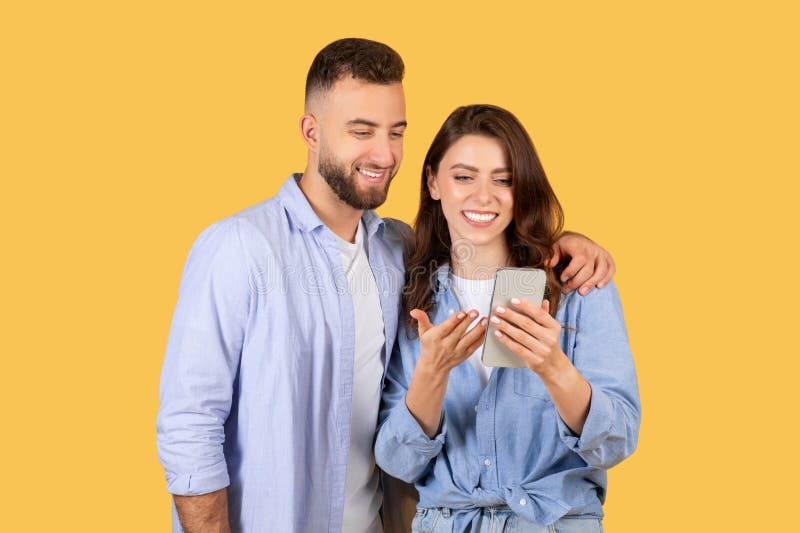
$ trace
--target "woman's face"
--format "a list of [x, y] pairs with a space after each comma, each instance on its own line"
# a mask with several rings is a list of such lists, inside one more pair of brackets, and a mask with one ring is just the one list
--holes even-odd
[[468, 135], [461, 138], [450, 147], [440, 162], [438, 170], [435, 176], [428, 170], [428, 188], [433, 199], [440, 200], [444, 215], [447, 221], [452, 243], [465, 240], [476, 246], [505, 243], [504, 231], [513, 218], [513, 200], [511, 182], [512, 178], [510, 166], [503, 147], [497, 139], [478, 135]]

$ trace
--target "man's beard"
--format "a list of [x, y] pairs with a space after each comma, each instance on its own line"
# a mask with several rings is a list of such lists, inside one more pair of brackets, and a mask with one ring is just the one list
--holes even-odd
[[[333, 155], [322, 149], [318, 166], [318, 171], [338, 197], [342, 201], [351, 207], [360, 210], [374, 209], [381, 205], [385, 202], [389, 187], [394, 174], [388, 175], [385, 185], [381, 190], [372, 188], [367, 191], [359, 191], [357, 187], [358, 177], [353, 175], [357, 170], [350, 171], [347, 166], [336, 160]], [[365, 170], [371, 170], [365, 166]]]

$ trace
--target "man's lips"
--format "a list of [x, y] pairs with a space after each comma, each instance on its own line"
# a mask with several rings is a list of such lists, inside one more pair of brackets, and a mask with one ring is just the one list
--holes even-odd
[[389, 173], [389, 169], [378, 169], [370, 168], [356, 167], [358, 173], [364, 178], [368, 181], [372, 183], [379, 183], [383, 181], [387, 177]]

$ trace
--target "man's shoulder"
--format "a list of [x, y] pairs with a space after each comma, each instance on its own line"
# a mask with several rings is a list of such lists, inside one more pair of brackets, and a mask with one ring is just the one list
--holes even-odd
[[278, 195], [271, 197], [231, 215], [219, 222], [231, 221], [235, 224], [240, 225], [251, 225], [255, 227], [268, 228], [275, 225], [279, 220], [278, 215], [283, 212], [284, 208]]
[[195, 242], [195, 249], [199, 245], [203, 247], [211, 246], [216, 247], [223, 246], [234, 247], [246, 252], [250, 249], [263, 249], [265, 244], [269, 244], [278, 235], [282, 232], [284, 216], [281, 216], [283, 208], [277, 196], [274, 196], [226, 217], [211, 224], [202, 231]]
[[408, 224], [400, 220], [391, 218], [384, 218], [383, 220], [385, 228], [384, 231], [384, 237], [386, 240], [395, 242], [406, 247], [413, 241], [413, 230]]

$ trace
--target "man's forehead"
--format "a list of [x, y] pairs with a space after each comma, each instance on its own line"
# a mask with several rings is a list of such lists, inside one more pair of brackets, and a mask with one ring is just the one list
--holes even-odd
[[350, 78], [346, 78], [336, 82], [334, 86], [328, 93], [322, 104], [332, 113], [347, 120], [365, 119], [383, 123], [388, 121], [392, 123], [405, 122], [405, 99], [402, 83], [382, 84], [370, 83]]

